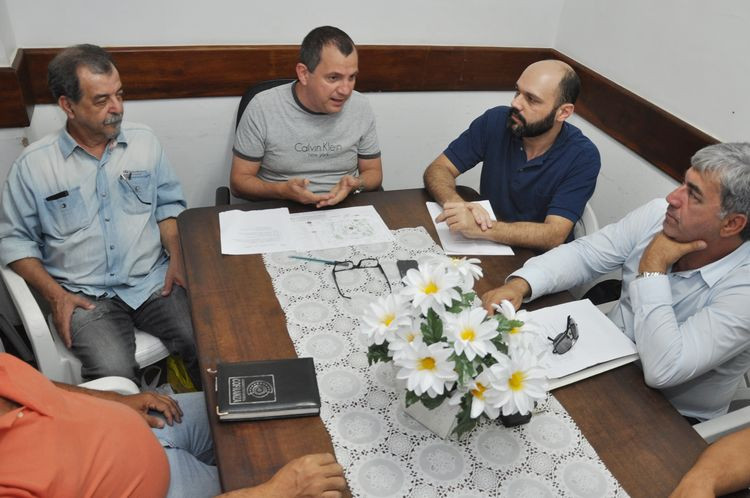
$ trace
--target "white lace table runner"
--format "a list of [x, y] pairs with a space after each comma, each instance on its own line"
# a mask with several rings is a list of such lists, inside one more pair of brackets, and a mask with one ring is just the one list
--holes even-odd
[[[375, 296], [389, 292], [383, 276], [377, 269], [355, 270], [336, 273], [339, 286], [348, 299], [340, 297], [332, 277], [332, 266], [289, 258], [292, 253], [276, 253], [263, 256], [278, 299], [286, 315], [288, 330], [298, 355], [314, 357], [322, 404], [321, 417], [331, 437], [338, 461], [346, 470], [346, 478], [354, 496], [380, 497], [393, 496], [429, 498], [436, 497], [623, 497], [627, 495], [603, 464], [560, 403], [552, 396], [539, 408], [529, 424], [511, 429], [486, 420], [460, 441], [440, 439], [403, 412], [391, 363], [368, 366], [365, 344], [359, 338], [359, 315]], [[441, 250], [422, 227], [394, 231], [395, 242], [304, 253], [300, 255], [329, 260], [351, 260], [356, 264], [361, 258], [376, 257], [383, 266], [395, 291], [400, 284], [395, 265], [397, 259], [422, 259]]]

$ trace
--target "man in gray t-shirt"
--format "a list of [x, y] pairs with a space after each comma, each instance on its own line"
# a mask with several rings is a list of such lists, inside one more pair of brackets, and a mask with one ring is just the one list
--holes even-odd
[[374, 116], [365, 97], [354, 90], [358, 69], [358, 54], [351, 39], [341, 30], [328, 26], [313, 29], [304, 39], [300, 51], [300, 62], [296, 65], [297, 81], [262, 92], [253, 98], [242, 116], [235, 136], [230, 184], [233, 195], [250, 199], [288, 199], [318, 207], [335, 205], [352, 192], [378, 189], [382, 181], [382, 169]]

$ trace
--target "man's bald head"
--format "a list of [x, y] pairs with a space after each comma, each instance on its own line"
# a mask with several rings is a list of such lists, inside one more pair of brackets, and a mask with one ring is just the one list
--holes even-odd
[[556, 60], [542, 60], [529, 65], [524, 72], [537, 78], [555, 83], [558, 89], [558, 94], [556, 107], [568, 103], [575, 104], [580, 91], [580, 79], [571, 66], [562, 61]]

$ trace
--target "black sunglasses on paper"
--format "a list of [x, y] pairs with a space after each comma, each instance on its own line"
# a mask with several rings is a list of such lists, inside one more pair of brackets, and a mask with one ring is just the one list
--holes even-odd
[[547, 338], [553, 343], [553, 354], [563, 354], [569, 351], [577, 341], [579, 337], [578, 327], [576, 323], [569, 314], [567, 320], [567, 325], [566, 330], [562, 332], [553, 338], [549, 337]]

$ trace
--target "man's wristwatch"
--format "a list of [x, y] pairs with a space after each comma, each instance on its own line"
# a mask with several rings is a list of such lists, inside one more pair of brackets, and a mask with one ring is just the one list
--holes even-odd
[[667, 274], [663, 272], [640, 272], [636, 277], [636, 279], [647, 278], [657, 276], [662, 276]]
[[359, 180], [359, 186], [351, 192], [353, 193], [351, 194], [358, 194], [364, 191], [364, 182], [360, 177]]

